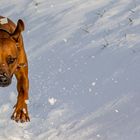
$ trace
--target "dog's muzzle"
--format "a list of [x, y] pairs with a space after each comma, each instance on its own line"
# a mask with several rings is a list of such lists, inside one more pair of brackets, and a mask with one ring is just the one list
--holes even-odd
[[11, 78], [8, 77], [10, 76], [6, 76], [8, 75], [4, 72], [2, 72], [4, 73], [0, 72], [0, 87], [5, 87], [11, 84]]

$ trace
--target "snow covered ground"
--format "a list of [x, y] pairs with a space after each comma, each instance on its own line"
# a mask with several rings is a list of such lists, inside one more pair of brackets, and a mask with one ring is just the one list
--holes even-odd
[[24, 20], [26, 26], [26, 30], [23, 34], [24, 38], [25, 46], [29, 61], [30, 93], [30, 103], [29, 110], [31, 119], [31, 123], [22, 124], [18, 124], [10, 120], [12, 109], [16, 99], [17, 94], [16, 89], [16, 81], [14, 78], [12, 85], [6, 88], [0, 88], [0, 140], [133, 140], [140, 140], [140, 0], [25, 0], [0, 0], [0, 12], [2, 16], [7, 16], [16, 22], [20, 18]]

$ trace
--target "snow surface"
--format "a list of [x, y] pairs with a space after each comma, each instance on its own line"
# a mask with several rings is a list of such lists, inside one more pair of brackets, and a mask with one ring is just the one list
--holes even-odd
[[20, 18], [25, 21], [26, 31], [23, 33], [26, 51], [28, 56], [29, 62], [30, 92], [30, 99], [29, 110], [31, 119], [31, 123], [22, 124], [18, 124], [10, 120], [12, 111], [12, 107], [15, 103], [17, 94], [16, 89], [16, 82], [15, 77], [11, 86], [6, 88], [0, 88], [0, 140], [133, 140], [140, 140], [140, 0], [25, 0], [0, 0], [0, 12], [2, 16], [8, 17], [16, 22]]

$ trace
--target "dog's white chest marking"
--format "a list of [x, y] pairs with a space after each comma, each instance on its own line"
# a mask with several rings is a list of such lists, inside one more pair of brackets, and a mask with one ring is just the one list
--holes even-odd
[[3, 18], [1, 19], [0, 20], [0, 24], [7, 24], [8, 23], [8, 19], [7, 18]]

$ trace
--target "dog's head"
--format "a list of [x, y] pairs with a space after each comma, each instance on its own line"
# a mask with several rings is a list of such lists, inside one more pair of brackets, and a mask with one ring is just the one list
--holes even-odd
[[18, 44], [21, 32], [24, 30], [24, 24], [22, 20], [18, 20], [17, 26], [15, 30], [12, 34], [4, 30], [0, 30], [0, 86], [3, 87], [8, 86], [11, 82], [12, 77], [17, 68], [18, 64], [18, 56], [19, 52], [18, 48]]

